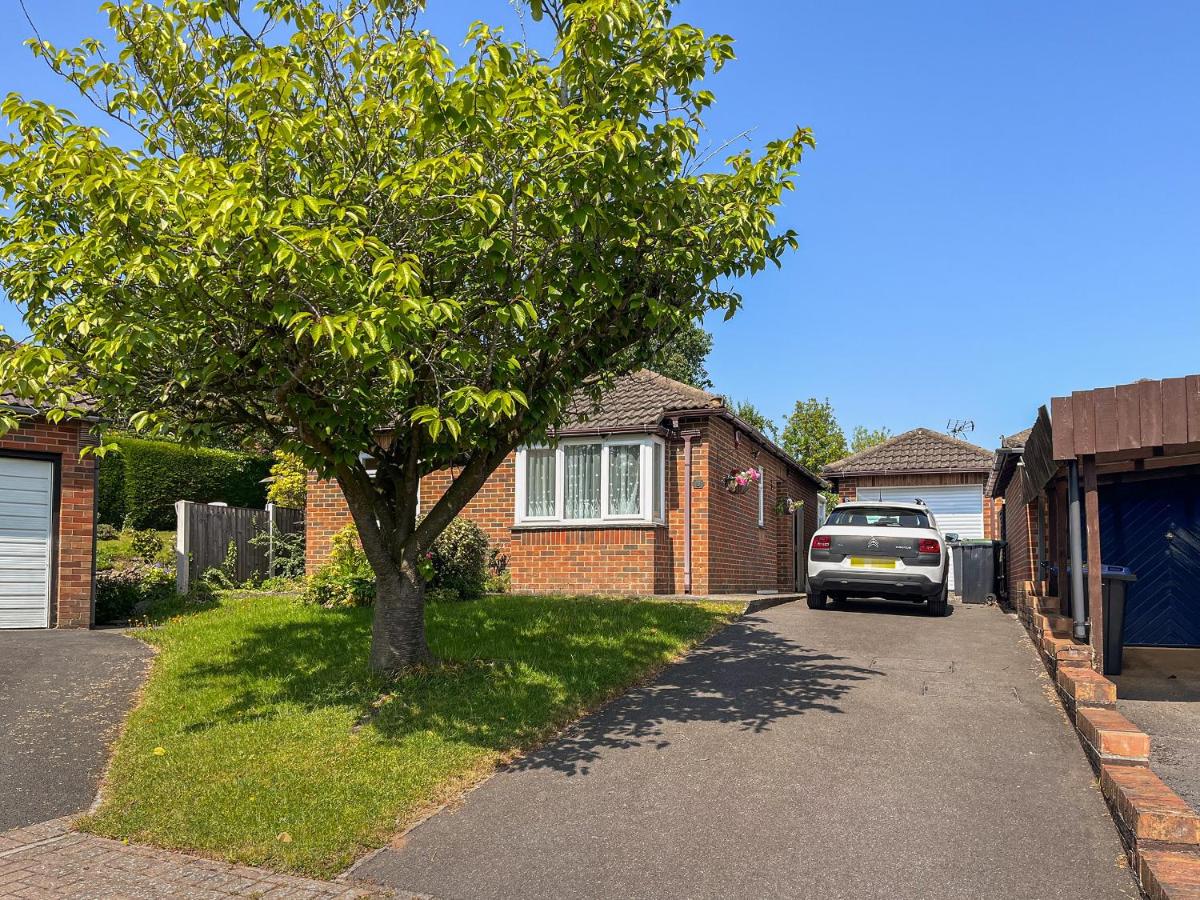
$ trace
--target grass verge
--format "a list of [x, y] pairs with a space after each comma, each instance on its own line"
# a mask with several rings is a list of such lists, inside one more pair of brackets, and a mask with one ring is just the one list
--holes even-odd
[[733, 617], [737, 608], [729, 604], [506, 596], [459, 604], [433, 604], [426, 613], [430, 643], [444, 665], [388, 684], [372, 677], [366, 669], [371, 609], [328, 610], [303, 604], [291, 596], [234, 594], [207, 608], [177, 609], [137, 635], [160, 649], [142, 697], [117, 745], [100, 809], [81, 824], [94, 833], [318, 876], [330, 876], [427, 810], [690, 647]]

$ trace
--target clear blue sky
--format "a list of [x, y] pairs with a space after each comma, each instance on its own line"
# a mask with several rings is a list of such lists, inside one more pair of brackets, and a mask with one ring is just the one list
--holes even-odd
[[[730, 323], [709, 322], [716, 339], [709, 366], [717, 389], [780, 418], [798, 397], [830, 397], [847, 432], [855, 425], [943, 428], [950, 417], [975, 420], [974, 441], [987, 445], [1030, 424], [1038, 403], [1071, 390], [1200, 371], [1200, 3], [1036, 2], [1029, 0], [838, 3], [765, 0], [683, 0], [678, 18], [734, 35], [739, 58], [713, 81], [719, 102], [709, 121], [714, 142], [751, 128], [757, 145], [800, 124], [813, 127], [819, 147], [807, 157], [780, 220], [799, 232], [802, 246], [780, 270], [744, 282], [745, 308]], [[0, 65], [4, 88], [85, 111], [19, 44], [29, 32], [15, 0], [0, 0]], [[103, 32], [97, 0], [28, 0], [44, 35], [60, 43]], [[504, 0], [430, 0], [429, 27], [453, 47], [472, 18], [512, 23], [512, 9]], [[0, 317], [9, 330], [21, 330], [11, 306]]]

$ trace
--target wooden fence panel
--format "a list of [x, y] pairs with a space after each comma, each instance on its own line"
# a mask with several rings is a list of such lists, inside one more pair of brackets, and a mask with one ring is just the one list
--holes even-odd
[[177, 501], [176, 574], [177, 589], [183, 594], [210, 569], [224, 567], [231, 543], [236, 551], [236, 564], [232, 574], [236, 583], [244, 583], [254, 575], [266, 576], [270, 574], [271, 559], [267, 540], [251, 543], [257, 534], [266, 535], [273, 526], [277, 533], [291, 533], [303, 530], [303, 511], [278, 507], [263, 510], [202, 504], [185, 501]]

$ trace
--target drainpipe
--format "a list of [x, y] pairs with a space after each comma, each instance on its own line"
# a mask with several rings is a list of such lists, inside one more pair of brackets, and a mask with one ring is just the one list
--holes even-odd
[[692, 462], [691, 443], [693, 434], [689, 432], [682, 435], [683, 441], [684, 467], [684, 520], [683, 593], [692, 594]]
[[1084, 598], [1084, 580], [1082, 552], [1082, 505], [1080, 501], [1079, 475], [1077, 460], [1073, 459], [1068, 463], [1068, 507], [1069, 545], [1071, 576], [1071, 606], [1074, 623], [1073, 635], [1078, 640], [1086, 643], [1089, 639], [1089, 629]]

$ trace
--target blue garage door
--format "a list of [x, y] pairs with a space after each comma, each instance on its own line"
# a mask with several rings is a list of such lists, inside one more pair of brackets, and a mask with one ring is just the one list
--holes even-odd
[[1200, 647], [1200, 477], [1137, 480], [1100, 488], [1100, 518], [1103, 562], [1129, 566], [1138, 577], [1128, 593], [1124, 636], [1126, 644], [1186, 647]]

